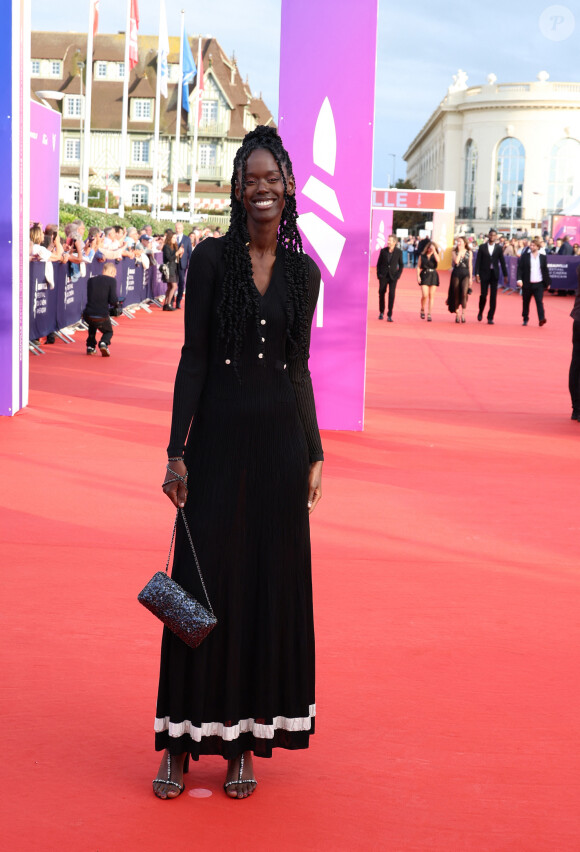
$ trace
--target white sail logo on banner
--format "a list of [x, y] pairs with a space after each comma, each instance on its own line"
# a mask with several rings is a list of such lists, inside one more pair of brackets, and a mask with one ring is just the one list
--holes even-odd
[[375, 250], [380, 250], [385, 247], [386, 242], [385, 237], [385, 226], [384, 221], [382, 218], [379, 225], [379, 230], [376, 239]]
[[[326, 267], [331, 276], [335, 276], [346, 240], [343, 235], [314, 212], [309, 212], [299, 216], [299, 225], [304, 234]], [[333, 177], [336, 163], [337, 139], [333, 112], [327, 96], [320, 109], [316, 123], [313, 140], [313, 163]], [[302, 194], [318, 205], [343, 223], [344, 219], [336, 193], [332, 188], [311, 174], [302, 190]], [[323, 322], [324, 285], [322, 281], [317, 308], [316, 326], [321, 327]]]

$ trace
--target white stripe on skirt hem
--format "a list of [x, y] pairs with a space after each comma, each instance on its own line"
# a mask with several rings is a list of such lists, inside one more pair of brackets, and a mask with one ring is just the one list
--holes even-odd
[[257, 738], [266, 739], [273, 739], [276, 730], [283, 730], [291, 732], [311, 731], [311, 720], [316, 714], [315, 704], [309, 706], [309, 716], [305, 717], [289, 718], [282, 716], [274, 717], [272, 724], [266, 724], [258, 723], [253, 719], [240, 720], [238, 724], [229, 726], [215, 722], [202, 723], [201, 726], [196, 726], [188, 720], [178, 723], [171, 722], [169, 717], [156, 718], [154, 728], [156, 733], [168, 731], [170, 737], [177, 738], [187, 734], [196, 742], [200, 742], [202, 737], [217, 736], [226, 741], [232, 741], [238, 738], [240, 734], [251, 733]]

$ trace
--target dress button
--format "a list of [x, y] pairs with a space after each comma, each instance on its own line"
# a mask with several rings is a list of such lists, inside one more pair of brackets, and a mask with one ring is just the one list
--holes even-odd
[[263, 342], [265, 342], [265, 338], [262, 337], [261, 340]]
[[261, 320], [261, 325], [265, 325], [266, 324], [266, 320], [264, 319]]
[[287, 366], [288, 365], [284, 364], [284, 370], [286, 370]]
[[263, 357], [263, 353], [259, 353], [258, 356], [259, 359], [263, 359], [264, 355]]
[[230, 359], [226, 359], [225, 362], [226, 365], [230, 365], [231, 362]]

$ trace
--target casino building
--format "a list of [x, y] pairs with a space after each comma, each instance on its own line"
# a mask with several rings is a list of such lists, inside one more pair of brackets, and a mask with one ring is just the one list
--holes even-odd
[[580, 82], [550, 82], [547, 72], [539, 72], [536, 82], [498, 83], [496, 76], [490, 73], [485, 84], [468, 87], [466, 73], [458, 71], [446, 95], [409, 146], [403, 157], [407, 163], [407, 178], [422, 189], [456, 190], [457, 203], [457, 227], [481, 233], [495, 226], [498, 230], [523, 229], [533, 233], [539, 232], [547, 215], [560, 212], [580, 195]]
[[[248, 81], [242, 79], [235, 59], [227, 56], [216, 39], [209, 37], [202, 40], [204, 83], [198, 142], [198, 179], [196, 183], [196, 210], [219, 211], [229, 207], [231, 169], [235, 153], [246, 133], [259, 125], [273, 123], [273, 117], [261, 97], [252, 94]], [[33, 99], [43, 101], [62, 113], [60, 198], [64, 201], [77, 204], [79, 199], [85, 95], [86, 34], [66, 32], [33, 32], [31, 47], [31, 87]], [[94, 39], [89, 198], [100, 198], [109, 190], [111, 207], [117, 207], [121, 134], [125, 35], [97, 34]], [[153, 145], [158, 37], [139, 34], [139, 63], [131, 72], [129, 88], [128, 145], [125, 204], [129, 207], [149, 208], [153, 200]], [[190, 92], [190, 110], [181, 114], [180, 145], [176, 146], [177, 83], [179, 76], [179, 38], [170, 38], [168, 98], [161, 98], [160, 137], [161, 203], [169, 208], [175, 170], [178, 174], [179, 206], [188, 207], [190, 197], [194, 107], [197, 78]], [[198, 40], [196, 36], [190, 40], [193, 54], [197, 59]]]

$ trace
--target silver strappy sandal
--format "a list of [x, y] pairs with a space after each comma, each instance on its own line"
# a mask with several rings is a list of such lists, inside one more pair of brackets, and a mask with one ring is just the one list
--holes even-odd
[[[258, 782], [253, 778], [249, 779], [244, 779], [242, 778], [244, 766], [244, 756], [242, 752], [240, 759], [239, 771], [237, 780], [225, 782], [223, 786], [227, 795], [227, 790], [230, 786], [244, 784], [255, 784], [256, 787]], [[241, 797], [236, 796], [237, 799]], [[233, 796], [228, 798], [234, 798]]]
[[[155, 795], [160, 798], [176, 798], [185, 790], [185, 785], [172, 780], [171, 779], [171, 754], [167, 751], [167, 779], [155, 778], [152, 783], [160, 783], [173, 786], [178, 788], [179, 792], [177, 796], [170, 797], [168, 796], [161, 796], [155, 789], [153, 790]], [[183, 768], [183, 774], [187, 773], [189, 769], [189, 762], [190, 756], [188, 752], [185, 758]]]

